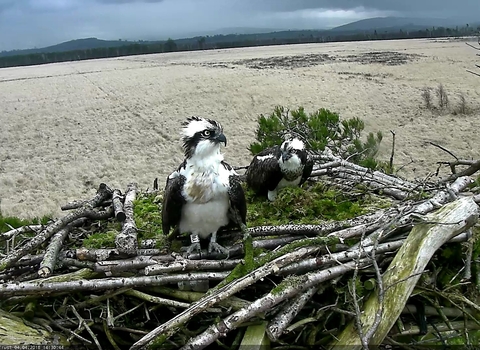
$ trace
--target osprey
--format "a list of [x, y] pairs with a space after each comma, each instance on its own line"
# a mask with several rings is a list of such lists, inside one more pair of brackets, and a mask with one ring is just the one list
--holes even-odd
[[277, 145], [266, 149], [257, 154], [253, 159], [246, 172], [246, 177], [247, 185], [254, 190], [257, 194], [266, 195], [270, 201], [274, 201], [277, 195], [279, 189], [289, 186], [299, 186], [305, 182], [312, 172], [313, 166], [313, 162], [309, 159], [303, 142], [297, 138], [291, 138], [284, 141], [281, 145]]
[[206, 239], [210, 236], [208, 252], [217, 251], [228, 255], [228, 250], [217, 243], [217, 233], [220, 228], [228, 226], [241, 227], [246, 224], [246, 202], [244, 192], [238, 175], [229, 164], [224, 161], [220, 149], [221, 143], [228, 144], [220, 123], [210, 119], [195, 116], [189, 118], [183, 124], [182, 136], [185, 159], [176, 170], [167, 177], [162, 209], [162, 221], [164, 235], [169, 235], [170, 228], [174, 226], [177, 233], [190, 233], [191, 243], [187, 251], [187, 255], [195, 251], [201, 252], [200, 239]]

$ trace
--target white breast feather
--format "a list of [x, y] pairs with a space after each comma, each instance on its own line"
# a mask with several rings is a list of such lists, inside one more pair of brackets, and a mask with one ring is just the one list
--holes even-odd
[[281, 158], [279, 161], [280, 168], [284, 171], [290, 171], [288, 172], [296, 171], [302, 166], [300, 158], [295, 154], [293, 154], [285, 163]]
[[283, 178], [276, 187], [277, 191], [278, 189], [290, 186], [298, 186], [301, 180], [303, 168], [300, 158], [295, 154], [290, 158], [284, 163], [280, 158], [279, 164], [282, 171], [287, 172], [298, 172], [299, 176], [294, 179], [290, 181]]
[[186, 180], [182, 192], [186, 202], [182, 209], [182, 213], [179, 228], [182, 233], [185, 232], [196, 233], [203, 239], [208, 237], [212, 233], [217, 231], [220, 227], [228, 224], [228, 219], [227, 214], [229, 207], [229, 197], [228, 193], [229, 185], [229, 176], [233, 173], [226, 169], [220, 163], [223, 158], [220, 154], [208, 158], [194, 157], [188, 160], [185, 169], [181, 169], [181, 174], [185, 176]]

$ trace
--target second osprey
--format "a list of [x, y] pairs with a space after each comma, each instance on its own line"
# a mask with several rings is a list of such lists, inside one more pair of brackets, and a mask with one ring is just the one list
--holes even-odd
[[303, 142], [297, 138], [292, 138], [284, 141], [281, 145], [277, 145], [266, 149], [257, 154], [253, 159], [246, 172], [246, 177], [247, 185], [258, 194], [267, 196], [270, 201], [274, 201], [277, 195], [279, 189], [289, 186], [299, 186], [305, 182], [312, 172], [313, 167], [313, 163], [309, 158]]

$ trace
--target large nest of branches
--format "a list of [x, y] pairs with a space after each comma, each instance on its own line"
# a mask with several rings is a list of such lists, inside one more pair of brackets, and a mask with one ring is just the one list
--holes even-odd
[[[480, 169], [480, 162], [456, 160], [446, 163], [454, 172], [444, 179], [434, 182], [415, 183], [349, 162], [328, 152], [314, 154], [315, 167], [309, 181], [300, 189], [284, 189], [273, 204], [254, 198], [248, 190], [248, 235], [245, 241], [238, 232], [225, 232], [218, 237], [229, 250], [228, 257], [203, 252], [188, 259], [178, 253], [185, 243], [181, 237], [169, 243], [162, 234], [160, 217], [162, 190], [140, 191], [135, 184], [129, 184], [124, 192], [101, 183], [94, 198], [69, 203], [62, 207], [66, 214], [60, 219], [28, 224], [1, 217], [0, 304], [1, 344], [47, 344], [80, 345], [89, 349], [201, 349], [213, 344], [230, 350], [254, 345], [266, 348], [331, 348], [338, 345], [348, 345], [357, 348], [385, 344], [414, 348], [425, 345], [478, 344], [480, 325], [478, 291], [480, 272], [476, 226], [479, 197], [473, 175]], [[208, 290], [194, 291], [206, 283]]]

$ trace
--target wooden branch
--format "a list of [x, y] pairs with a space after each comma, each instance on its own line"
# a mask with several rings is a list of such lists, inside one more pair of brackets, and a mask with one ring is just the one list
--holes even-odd
[[106, 201], [110, 199], [113, 192], [105, 183], [101, 183], [98, 188], [96, 197], [92, 200], [81, 200], [73, 201], [61, 206], [61, 210], [67, 210], [76, 209], [80, 208], [84, 206], [88, 206], [97, 207], [102, 205], [102, 202]]
[[455, 154], [444, 147], [435, 143], [429, 141], [428, 143], [442, 150], [447, 153], [453, 157], [458, 161], [459, 159]]
[[[199, 335], [190, 339], [180, 350], [186, 350], [201, 349], [211, 344], [221, 337], [226, 336], [226, 334], [260, 313], [265, 312], [281, 302], [296, 295], [301, 292], [326, 281], [342, 275], [354, 269], [358, 262], [350, 262], [345, 264], [333, 267], [329, 269], [307, 274], [300, 276], [296, 283], [279, 286], [275, 290], [256, 300], [246, 307], [232, 314], [216, 324], [211, 325], [208, 329]], [[362, 267], [369, 263], [365, 260], [361, 260], [358, 265]], [[131, 350], [136, 349], [132, 346]]]
[[285, 306], [275, 317], [268, 325], [266, 331], [267, 334], [270, 340], [277, 342], [279, 338], [284, 332], [287, 327], [303, 308], [306, 304], [318, 291], [318, 287], [314, 286], [298, 296], [293, 300], [289, 302]]
[[123, 197], [119, 189], [115, 189], [113, 192], [112, 199], [112, 203], [114, 211], [115, 219], [116, 217], [117, 221], [121, 222], [125, 221], [126, 217], [124, 210], [122, 201]]
[[396, 137], [395, 131], [391, 130], [390, 131], [392, 135], [392, 149], [390, 158], [389, 163], [390, 172], [394, 171], [393, 170], [393, 166], [395, 150], [395, 135]]
[[190, 307], [190, 303], [181, 302], [169, 299], [167, 299], [150, 295], [146, 293], [133, 289], [134, 290], [129, 290], [124, 293], [126, 295], [132, 296], [139, 299], [149, 302], [161, 305], [174, 307], [179, 308], [186, 308]]
[[480, 50], [480, 47], [477, 47], [469, 43], [465, 42], [466, 45], [470, 46], [470, 47], [475, 49], [476, 50]]
[[72, 228], [68, 225], [53, 235], [50, 243], [47, 248], [45, 252], [44, 257], [40, 265], [38, 273], [39, 277], [44, 278], [49, 276], [54, 270], [55, 264], [62, 246], [65, 239], [68, 235], [71, 229]]
[[196, 260], [184, 259], [180, 258], [182, 259], [171, 262], [167, 262], [159, 264], [152, 265], [145, 267], [145, 275], [157, 275], [165, 273], [181, 271], [204, 270], [214, 270], [218, 271], [225, 270], [231, 270], [237, 265], [245, 262], [241, 259], [229, 260]]
[[[370, 255], [374, 248], [372, 245], [361, 250], [359, 249], [328, 254], [313, 258], [309, 258], [289, 265], [279, 270], [277, 274], [282, 275], [288, 275], [294, 273], [302, 273], [320, 268], [320, 267], [325, 268], [334, 263], [340, 263], [366, 257]], [[376, 254], [380, 255], [389, 252], [393, 252], [400, 248], [403, 244], [405, 240], [397, 240], [399, 241], [390, 242], [379, 245], [376, 250]]]
[[131, 256], [135, 255], [138, 249], [137, 230], [133, 214], [133, 203], [136, 197], [137, 189], [137, 183], [130, 183], [127, 187], [124, 204], [125, 219], [122, 223], [122, 230], [115, 238], [115, 242], [117, 250], [121, 253]]
[[362, 225], [370, 224], [377, 221], [385, 215], [386, 210], [378, 210], [378, 211], [343, 221], [334, 221], [319, 225], [310, 225], [290, 224], [274, 226], [262, 226], [252, 227], [248, 230], [252, 237], [265, 235], [272, 236], [288, 234], [292, 234], [306, 236], [323, 236], [330, 233], [341, 230], [351, 228]]
[[[403, 309], [421, 274], [435, 252], [446, 242], [455, 236], [473, 226], [478, 221], [478, 207], [472, 198], [465, 197], [448, 204], [436, 212], [428, 215], [428, 221], [438, 224], [418, 224], [413, 229], [383, 276], [383, 283], [385, 287], [384, 304], [379, 306], [379, 298], [377, 290], [367, 301], [361, 316], [361, 321], [363, 333], [367, 332], [373, 324], [377, 311], [380, 307], [384, 308], [383, 316], [376, 331], [372, 336], [370, 345], [380, 345]], [[361, 349], [359, 335], [352, 321], [329, 347], [333, 349], [337, 346], [348, 346], [354, 349]]]
[[46, 227], [43, 225], [26, 225], [28, 226], [24, 226], [17, 228], [11, 230], [3, 233], [0, 233], [0, 240], [2, 241], [10, 239], [15, 236], [24, 233], [31, 232], [38, 233], [44, 229]]
[[31, 251], [37, 248], [44, 242], [67, 225], [75, 220], [84, 217], [98, 218], [103, 217], [109, 217], [113, 213], [113, 209], [108, 209], [102, 212], [97, 211], [93, 208], [111, 195], [111, 193], [105, 184], [101, 184], [97, 192], [96, 196], [81, 207], [55, 222], [49, 225], [40, 233], [30, 240], [22, 247], [12, 252], [4, 258], [0, 260], [0, 272], [11, 266], [23, 256], [27, 254]]
[[465, 70], [468, 72], [475, 75], [480, 77], [480, 74], [469, 70]]
[[480, 160], [478, 160], [469, 167], [457, 173], [451, 175], [446, 179], [442, 180], [443, 183], [450, 182], [455, 180], [460, 177], [469, 176], [473, 175], [475, 173], [480, 170]]
[[[114, 258], [120, 258], [128, 256], [120, 252], [114, 248], [78, 248], [71, 254], [80, 260], [97, 261], [102, 261]], [[171, 255], [164, 255], [166, 250], [162, 249], [138, 249], [135, 255], [140, 256], [156, 256], [156, 259], [160, 259], [163, 261], [175, 260]]]
[[248, 274], [231, 282], [195, 303], [189, 308], [171, 319], [165, 323], [157, 327], [145, 336], [132, 345], [131, 350], [139, 349], [154, 340], [157, 336], [162, 335], [167, 337], [172, 335], [177, 327], [179, 327], [197, 314], [219, 302], [235, 294], [241, 290], [282, 267], [303, 258], [307, 255], [319, 250], [319, 246], [312, 248], [301, 248], [291, 253], [286, 254], [260, 267]]
[[0, 286], [0, 298], [17, 295], [31, 295], [36, 294], [47, 295], [52, 293], [94, 290], [103, 290], [127, 287], [136, 288], [140, 287], [155, 286], [183, 281], [209, 280], [221, 280], [228, 276], [228, 272], [201, 272], [199, 273], [193, 272], [186, 274], [174, 274], [166, 276], [117, 277], [99, 279], [58, 282], [35, 281], [19, 283], [5, 283]]
[[[155, 265], [160, 262], [152, 256], [144, 255], [146, 256], [141, 255], [133, 258], [129, 258], [121, 260], [107, 260], [97, 261], [93, 266], [94, 271], [98, 272], [102, 272], [109, 276], [115, 273], [140, 270], [145, 268], [151, 265]], [[166, 255], [165, 258], [169, 258]]]
[[[372, 171], [372, 170], [347, 161], [335, 156], [331, 155], [322, 155], [320, 156], [314, 156], [314, 159], [329, 162], [323, 165], [320, 165], [319, 170], [322, 170], [322, 166], [327, 166], [327, 164], [330, 164], [329, 168], [333, 167], [330, 165], [336, 164], [335, 168], [338, 167], [345, 170], [346, 169], [350, 170], [350, 174], [356, 176], [360, 177], [364, 177], [369, 176], [369, 180], [378, 184], [381, 184], [401, 189], [405, 191], [411, 191], [417, 188], [419, 186], [415, 184], [397, 177], [385, 174], [379, 171]], [[317, 170], [315, 170], [310, 176], [319, 176], [315, 175]]]

